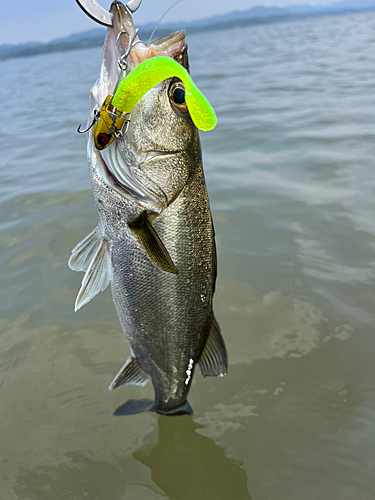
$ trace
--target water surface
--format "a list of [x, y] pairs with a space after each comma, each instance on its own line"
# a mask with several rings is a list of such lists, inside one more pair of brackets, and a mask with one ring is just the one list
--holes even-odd
[[195, 416], [170, 418], [147, 414], [124, 418], [112, 417], [113, 410], [129, 398], [152, 397], [152, 388], [125, 387], [112, 393], [106, 389], [129, 353], [108, 289], [74, 315], [73, 306], [82, 276], [66, 266], [72, 247], [98, 224], [90, 189], [84, 138], [74, 132], [87, 118], [89, 89], [97, 77], [100, 49], [95, 49], [6, 61], [0, 64], [2, 124], [0, 182], [0, 399], [0, 500], [72, 500], [241, 499], [264, 500], [371, 500], [375, 499], [374, 448], [375, 436], [374, 369], [375, 193], [374, 169], [375, 83], [375, 14], [358, 14], [265, 25], [188, 37], [192, 76], [218, 112], [219, 125], [212, 133], [202, 134], [205, 169], [217, 235], [219, 275], [214, 307], [229, 350], [230, 366], [227, 378], [205, 380], [197, 372], [189, 397]]

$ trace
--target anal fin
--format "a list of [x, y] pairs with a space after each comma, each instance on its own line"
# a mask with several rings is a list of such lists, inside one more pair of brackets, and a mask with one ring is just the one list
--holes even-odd
[[112, 390], [123, 385], [131, 385], [145, 386], [149, 379], [149, 376], [142, 370], [137, 361], [133, 356], [130, 356], [126, 362], [123, 366], [119, 371], [109, 386], [109, 390]]
[[177, 270], [167, 250], [149, 220], [148, 220], [146, 212], [142, 212], [139, 217], [130, 223], [128, 225], [138, 243], [145, 251], [152, 262], [166, 272], [177, 274]]
[[224, 341], [220, 331], [220, 327], [212, 314], [212, 321], [208, 337], [199, 360], [199, 364], [203, 377], [212, 376], [223, 376], [227, 374], [228, 364], [228, 357]]

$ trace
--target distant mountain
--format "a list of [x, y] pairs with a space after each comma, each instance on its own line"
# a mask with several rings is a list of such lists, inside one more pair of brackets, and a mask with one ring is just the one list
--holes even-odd
[[105, 33], [105, 29], [103, 28], [96, 28], [91, 30], [84, 32], [76, 34], [73, 34], [67, 37], [53, 40], [54, 41], [49, 42], [50, 44], [63, 43], [75, 42], [84, 40], [89, 39], [94, 39], [101, 38], [103, 37]]
[[256, 17], [274, 16], [285, 15], [289, 14], [290, 10], [286, 8], [266, 7], [261, 6], [257, 6], [247, 11], [249, 14], [249, 16]]
[[11, 54], [15, 51], [22, 47], [22, 48], [26, 50], [43, 45], [45, 45], [43, 43], [39, 42], [29, 42], [29, 43], [18, 45], [14, 45], [6, 44], [0, 45], [0, 60], [2, 59], [6, 59], [9, 57], [5, 57], [9, 54]]
[[327, 8], [333, 8], [339, 10], [371, 10], [375, 8], [375, 4], [374, 0], [341, 0], [343, 1], [336, 2], [327, 6]]
[[257, 6], [244, 11], [233, 11], [229, 13], [195, 21], [188, 23], [188, 27], [203, 26], [209, 26], [213, 24], [229, 21], [234, 21], [258, 18], [266, 18], [289, 17], [295, 15], [305, 15], [310, 14], [323, 15], [329, 13], [337, 13], [358, 12], [375, 10], [375, 0], [344, 0], [326, 5], [290, 5], [284, 8]]
[[322, 5], [289, 5], [287, 8], [289, 12], [296, 14], [318, 14], [322, 13], [343, 12], [351, 12], [349, 11], [358, 12], [375, 10], [375, 0], [345, 0], [332, 3], [324, 6]]
[[[257, 6], [245, 11], [233, 11], [223, 15], [219, 15], [191, 22], [170, 23], [159, 26], [157, 33], [159, 37], [169, 33], [174, 30], [184, 28], [189, 34], [205, 31], [229, 29], [235, 27], [305, 18], [305, 17], [371, 11], [375, 10], [375, 0], [342, 0], [328, 5], [290, 5], [284, 8]], [[33, 42], [25, 44], [13, 45], [0, 45], [0, 60], [19, 57], [25, 57], [45, 53], [66, 51], [87, 48], [102, 45], [105, 32], [104, 28], [96, 28], [89, 31], [54, 40], [48, 43]], [[140, 27], [140, 35], [145, 41], [149, 37], [153, 30], [155, 24], [148, 24]]]

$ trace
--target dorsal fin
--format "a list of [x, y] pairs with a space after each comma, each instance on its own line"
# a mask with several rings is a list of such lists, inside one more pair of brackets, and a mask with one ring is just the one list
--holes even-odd
[[167, 250], [149, 220], [148, 220], [146, 212], [142, 212], [135, 220], [128, 224], [129, 227], [138, 243], [144, 250], [152, 262], [166, 272], [177, 274], [177, 270]]
[[101, 242], [102, 237], [97, 226], [96, 228], [83, 239], [73, 248], [71, 256], [68, 263], [69, 267], [74, 271], [86, 271], [88, 268], [93, 258], [94, 257]]
[[109, 386], [109, 390], [112, 390], [123, 385], [134, 385], [143, 386], [149, 381], [149, 377], [140, 367], [136, 359], [131, 355], [123, 366], [119, 371]]
[[220, 331], [220, 327], [212, 314], [212, 321], [210, 331], [199, 361], [199, 365], [203, 376], [223, 376], [227, 374], [228, 364], [228, 357], [224, 341]]
[[81, 286], [75, 302], [75, 311], [76, 311], [86, 304], [94, 297], [108, 286], [111, 278], [111, 260], [106, 240], [103, 238], [100, 245], [87, 270], [83, 278]]

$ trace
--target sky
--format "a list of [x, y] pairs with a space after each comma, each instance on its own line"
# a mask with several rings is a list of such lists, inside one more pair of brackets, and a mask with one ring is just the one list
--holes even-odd
[[[0, 18], [0, 44], [15, 44], [33, 41], [47, 42], [54, 39], [89, 30], [99, 26], [86, 16], [74, 0], [0, 0], [1, 13]], [[291, 4], [324, 5], [330, 4], [333, 0], [212, 0], [183, 0], [168, 13], [163, 22], [190, 20], [205, 18], [235, 10], [246, 10], [258, 5], [284, 7]], [[167, 9], [172, 5], [174, 0], [143, 0], [141, 7], [134, 15], [135, 24], [141, 25], [151, 22], [156, 22]], [[109, 8], [110, 0], [98, 0], [104, 8]]]

